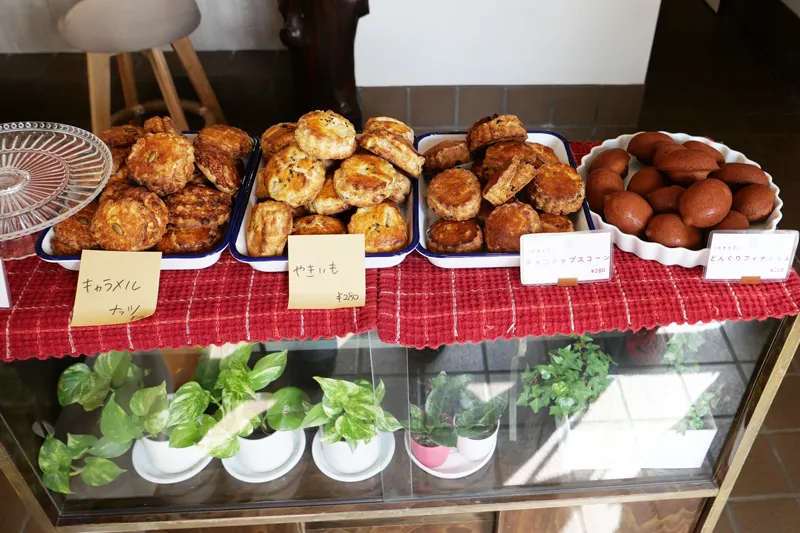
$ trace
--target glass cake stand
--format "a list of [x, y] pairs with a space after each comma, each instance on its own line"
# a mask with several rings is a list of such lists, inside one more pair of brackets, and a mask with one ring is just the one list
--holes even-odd
[[4, 259], [19, 259], [33, 255], [37, 233], [69, 217], [90, 203], [100, 192], [110, 176], [112, 161], [110, 150], [99, 138], [84, 130], [64, 124], [41, 122], [0, 123], [0, 256]]

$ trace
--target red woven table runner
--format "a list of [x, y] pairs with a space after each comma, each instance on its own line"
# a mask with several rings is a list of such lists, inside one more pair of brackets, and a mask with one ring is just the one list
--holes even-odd
[[216, 265], [202, 271], [162, 271], [157, 311], [154, 316], [127, 325], [115, 326], [70, 328], [69, 323], [74, 300], [78, 274], [35, 258], [6, 262], [13, 308], [0, 310], [0, 361], [95, 353], [115, 349], [149, 350], [158, 348], [216, 344], [228, 342], [327, 338], [372, 330], [376, 327], [377, 305], [377, 271], [366, 271], [367, 306], [356, 309], [295, 311], [286, 309], [288, 300], [288, 279], [285, 274], [263, 273], [237, 261], [226, 252]]

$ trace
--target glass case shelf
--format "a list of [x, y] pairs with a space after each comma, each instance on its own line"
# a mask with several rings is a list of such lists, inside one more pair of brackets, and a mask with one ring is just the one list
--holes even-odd
[[[380, 466], [368, 478], [353, 482], [336, 481], [324, 474], [314, 457], [316, 428], [304, 429], [305, 442], [295, 466], [272, 481], [257, 483], [240, 482], [216, 457], [183, 480], [164, 484], [149, 482], [137, 472], [134, 456], [145, 454], [140, 443], [112, 461], [126, 471], [104, 486], [88, 486], [78, 474], [70, 479], [71, 494], [46, 493], [40, 478], [29, 481], [38, 496], [50, 498], [60, 517], [69, 517], [73, 523], [99, 515], [335, 506], [362, 508], [386, 506], [431, 505], [441, 501], [485, 502], [588, 492], [599, 494], [686, 491], [716, 487], [715, 476], [728, 435], [742, 406], [751, 379], [776, 334], [779, 320], [756, 322], [663, 327], [653, 331], [600, 333], [587, 338], [563, 337], [501, 340], [420, 350], [379, 342], [374, 332], [340, 339], [256, 344], [249, 359], [251, 368], [268, 354], [288, 349], [285, 371], [264, 390], [268, 393], [289, 385], [305, 391], [313, 405], [320, 401], [323, 393], [313, 376], [386, 385], [382, 407], [406, 425], [413, 406], [424, 406], [432, 393], [432, 381], [444, 371], [451, 381], [462, 380], [462, 386], [453, 386], [456, 409], [505, 397], [509, 405], [500, 411], [499, 427], [485, 439], [464, 437], [470, 432], [459, 430], [459, 443], [434, 455], [425, 436], [400, 430], [381, 440]], [[42, 440], [32, 429], [35, 422], [51, 422], [57, 438], [66, 441], [68, 433], [100, 436], [101, 408], [87, 412], [78, 404], [60, 407], [56, 392], [60, 374], [78, 359], [53, 359], [0, 364], [0, 440], [14, 462], [41, 476], [36, 464]], [[133, 353], [131, 361], [145, 372], [144, 388], [164, 383], [169, 394], [191, 379], [210, 349], [200, 348]], [[444, 408], [439, 420], [446, 431], [467, 417]], [[588, 396], [587, 408], [569, 411], [569, 401]], [[563, 419], [551, 414], [550, 407], [567, 409], [571, 414]], [[542, 391], [560, 388], [565, 394], [548, 399]], [[92, 368], [97, 357], [82, 357], [80, 361]], [[608, 355], [607, 379], [600, 354]], [[590, 361], [581, 365], [569, 367], [569, 361]], [[384, 447], [393, 439], [393, 452]], [[182, 476], [164, 476], [167, 482]]]

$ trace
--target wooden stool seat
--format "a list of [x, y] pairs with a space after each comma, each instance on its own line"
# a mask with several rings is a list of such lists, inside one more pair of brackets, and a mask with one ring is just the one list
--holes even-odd
[[[224, 115], [188, 36], [200, 23], [201, 15], [195, 0], [82, 0], [60, 19], [58, 26], [62, 35], [69, 44], [87, 53], [89, 92], [93, 131], [98, 134], [112, 125], [110, 103], [110, 58], [116, 56], [126, 105], [126, 109], [113, 115], [117, 117], [138, 114], [145, 108], [139, 104], [134, 74], [133, 52], [141, 51], [149, 60], [163, 97], [163, 102], [176, 125], [183, 130], [189, 129], [184, 109], [195, 112], [199, 110], [207, 125], [216, 122], [225, 123]], [[183, 105], [177, 93], [162, 47], [171, 44], [202, 103]]]

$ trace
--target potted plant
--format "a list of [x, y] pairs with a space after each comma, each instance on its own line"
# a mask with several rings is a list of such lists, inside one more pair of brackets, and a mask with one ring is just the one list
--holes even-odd
[[291, 432], [300, 428], [311, 405], [308, 395], [297, 387], [285, 387], [273, 393], [258, 393], [283, 375], [287, 360], [287, 350], [266, 355], [256, 362], [251, 370], [248, 364], [254, 344], [245, 344], [239, 346], [220, 362], [220, 372], [213, 388], [212, 396], [220, 398], [218, 413], [222, 416], [233, 411], [244, 402], [256, 398], [266, 401], [267, 410], [253, 418], [235, 437], [236, 445], [231, 445], [236, 457], [245, 468], [255, 472], [266, 472], [278, 468], [288, 460], [297, 444]]
[[483, 459], [489, 454], [496, 444], [500, 420], [508, 405], [508, 393], [499, 394], [485, 403], [467, 389], [461, 390], [459, 410], [455, 418], [455, 430], [457, 437], [457, 447], [460, 454], [470, 461], [478, 461]]
[[344, 474], [350, 474], [364, 471], [376, 462], [380, 453], [379, 432], [394, 432], [402, 427], [395, 417], [380, 407], [385, 393], [385, 387], [382, 380], [375, 389], [370, 382], [362, 379], [352, 382], [344, 380], [320, 377], [313, 377], [321, 386], [323, 393], [322, 401], [309, 410], [303, 422], [303, 427], [313, 427], [320, 426], [320, 438], [323, 454], [332, 468]]
[[456, 447], [458, 440], [454, 423], [457, 409], [464, 386], [471, 381], [471, 376], [466, 374], [453, 377], [448, 376], [445, 372], [441, 372], [438, 376], [430, 380], [430, 391], [423, 406], [409, 405], [409, 420], [406, 425], [412, 453], [425, 467], [434, 468], [441, 466], [447, 459], [452, 447]]

